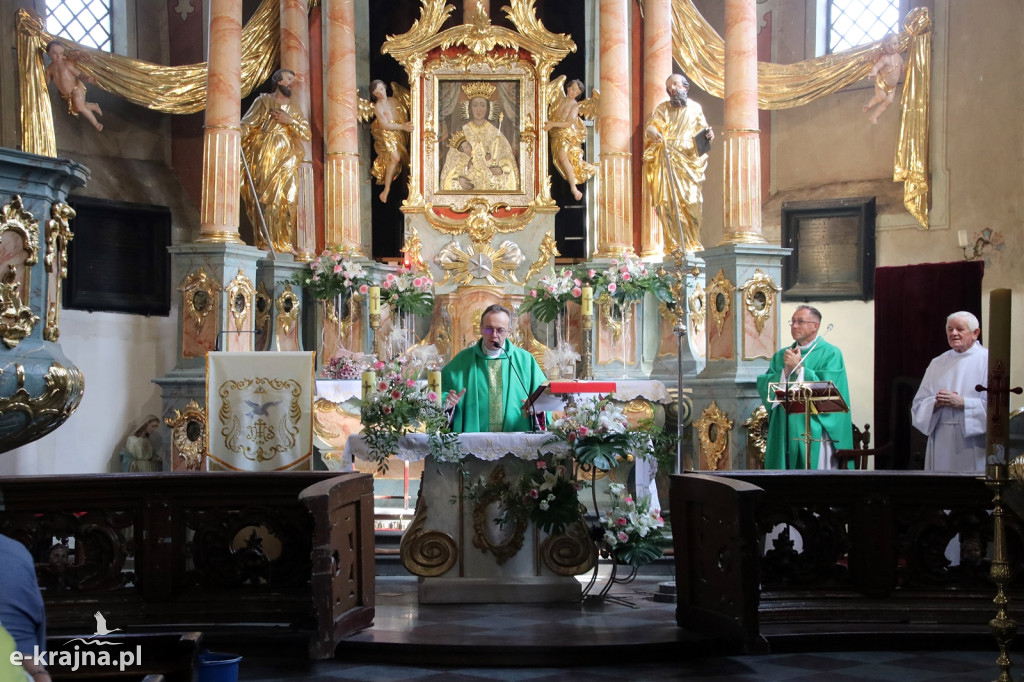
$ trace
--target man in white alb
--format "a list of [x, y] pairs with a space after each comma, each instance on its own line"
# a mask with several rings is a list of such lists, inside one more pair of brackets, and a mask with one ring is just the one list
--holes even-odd
[[925, 470], [965, 472], [984, 471], [986, 453], [987, 393], [974, 390], [977, 385], [987, 383], [988, 369], [988, 351], [977, 340], [981, 332], [976, 316], [964, 310], [949, 315], [946, 324], [946, 334], [950, 350], [931, 360], [912, 405], [912, 425], [928, 436]]

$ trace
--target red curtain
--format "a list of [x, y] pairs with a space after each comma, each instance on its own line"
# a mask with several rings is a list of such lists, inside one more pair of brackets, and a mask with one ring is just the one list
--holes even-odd
[[982, 282], [984, 267], [983, 261], [963, 261], [951, 263], [937, 263], [898, 267], [880, 267], [875, 270], [874, 446], [892, 444], [889, 460], [876, 461], [876, 468], [909, 469], [923, 465], [925, 437], [910, 426], [909, 406], [930, 360], [948, 349], [944, 331], [946, 317], [953, 312], [964, 310], [974, 313], [981, 322]]

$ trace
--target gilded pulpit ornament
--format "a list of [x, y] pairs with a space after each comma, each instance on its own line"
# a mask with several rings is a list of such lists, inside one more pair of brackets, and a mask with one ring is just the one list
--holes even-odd
[[724, 321], [731, 310], [733, 296], [735, 291], [735, 286], [724, 276], [724, 271], [720, 269], [718, 273], [707, 288], [707, 301], [710, 312], [711, 318], [715, 323], [717, 331], [721, 335]]
[[239, 268], [237, 275], [226, 287], [227, 297], [231, 317], [236, 331], [243, 331], [246, 327], [246, 323], [253, 308], [253, 302], [255, 295], [255, 289], [251, 281], [244, 273], [243, 269]]
[[775, 307], [778, 293], [781, 289], [768, 274], [767, 275], [758, 268], [753, 276], [739, 288], [744, 294], [744, 306], [753, 318], [757, 332], [761, 334], [767, 321], [771, 319], [771, 314]]
[[84, 378], [80, 370], [75, 367], [68, 368], [54, 361], [43, 377], [44, 390], [37, 396], [31, 396], [26, 388], [26, 369], [21, 363], [15, 363], [16, 383], [17, 388], [11, 396], [0, 398], [0, 419], [6, 420], [16, 413], [18, 420], [27, 423], [23, 429], [0, 439], [0, 452], [5, 452], [35, 440], [55, 430], [77, 409], [84, 391]]
[[31, 267], [38, 262], [39, 229], [37, 220], [25, 210], [20, 196], [15, 195], [10, 203], [4, 205], [0, 211], [0, 267], [6, 266], [0, 276], [0, 338], [8, 347], [13, 348], [29, 335], [39, 319], [32, 311], [28, 300], [31, 287]]
[[[527, 517], [515, 514], [506, 525], [498, 527], [493, 518], [494, 514], [493, 505], [502, 504], [500, 486], [506, 482], [506, 473], [500, 465], [493, 470], [489, 480], [491, 492], [480, 496], [473, 501], [472, 513], [473, 525], [473, 545], [482, 551], [493, 553], [497, 565], [503, 565], [520, 551], [523, 545], [525, 532], [528, 525]], [[491, 537], [496, 531], [501, 537]]]
[[720, 410], [716, 402], [712, 401], [702, 414], [701, 418], [694, 424], [698, 431], [700, 452], [709, 470], [719, 470], [719, 465], [728, 448], [729, 434], [735, 421], [729, 419], [727, 414]]
[[290, 283], [285, 283], [283, 292], [276, 299], [275, 304], [277, 315], [277, 330], [280, 334], [285, 335], [289, 334], [292, 328], [297, 322], [301, 306], [300, 298], [292, 289]]
[[756, 463], [763, 469], [767, 445], [768, 423], [768, 413], [764, 405], [759, 405], [742, 424], [747, 430], [748, 434], [748, 442], [754, 447]]
[[214, 308], [215, 296], [221, 289], [220, 285], [207, 276], [203, 268], [199, 268], [196, 272], [190, 274], [179, 289], [183, 295], [184, 310], [192, 321], [195, 331], [199, 332], [203, 327], [207, 318]]
[[52, 275], [52, 285], [48, 294], [48, 305], [44, 335], [45, 340], [55, 342], [59, 340], [59, 317], [62, 295], [62, 282], [67, 276], [68, 244], [74, 238], [69, 223], [70, 219], [75, 217], [76, 213], [67, 203], [59, 202], [51, 206], [51, 218], [46, 224], [46, 253], [44, 260], [46, 271]]
[[206, 434], [207, 424], [204, 409], [194, 400], [190, 400], [183, 411], [175, 410], [173, 416], [164, 420], [166, 424], [172, 431], [172, 468], [176, 470], [181, 469], [192, 471], [200, 471], [206, 454]]
[[484, 279], [491, 284], [508, 282], [521, 285], [516, 276], [516, 269], [524, 262], [525, 257], [518, 245], [509, 240], [503, 240], [495, 250], [486, 245], [481, 246], [468, 245], [465, 249], [454, 239], [440, 250], [434, 261], [445, 271], [445, 278], [439, 283], [443, 285], [451, 281], [460, 284], [467, 284], [475, 279]]

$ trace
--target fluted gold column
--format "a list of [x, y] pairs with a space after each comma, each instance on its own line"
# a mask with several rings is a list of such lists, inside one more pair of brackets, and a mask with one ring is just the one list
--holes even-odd
[[595, 257], [616, 257], [632, 250], [632, 206], [630, 137], [631, 133], [630, 98], [629, 0], [600, 0], [600, 87], [601, 91], [600, 116], [601, 148], [599, 166], [600, 180]]
[[722, 244], [749, 243], [765, 243], [762, 233], [761, 208], [761, 181], [757, 89], [757, 14], [755, 0], [725, 0], [724, 155], [724, 226]]
[[242, 0], [212, 0], [210, 8], [208, 77], [207, 82], [207, 108], [205, 116], [200, 235], [198, 242], [243, 243], [238, 235], [240, 191], [240, 138]]
[[333, 0], [324, 4], [323, 11], [326, 38], [325, 53], [326, 72], [325, 79], [325, 144], [326, 150], [324, 188], [325, 198], [325, 238], [328, 246], [341, 245], [361, 254], [359, 222], [359, 167], [357, 113], [358, 115], [354, 27], [354, 0]]
[[[293, 84], [292, 99], [307, 120], [311, 120], [309, 59], [309, 26], [306, 10], [307, 2], [303, 0], [280, 0], [281, 21], [281, 68], [293, 70], [297, 78]], [[316, 246], [313, 172], [310, 141], [303, 141], [304, 152], [303, 160], [298, 169], [298, 193], [296, 219], [295, 246], [298, 260], [312, 260]]]
[[[643, 119], [645, 126], [657, 105], [666, 99], [665, 82], [673, 70], [671, 11], [671, 0], [646, 0], [643, 30], [644, 47], [643, 82]], [[641, 182], [642, 199], [641, 203], [642, 227], [641, 256], [659, 258], [664, 256], [664, 232], [652, 205], [649, 187], [646, 182]]]

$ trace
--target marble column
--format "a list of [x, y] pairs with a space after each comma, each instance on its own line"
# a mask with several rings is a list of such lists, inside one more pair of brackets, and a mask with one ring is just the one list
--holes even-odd
[[[280, 6], [281, 20], [281, 68], [292, 70], [297, 77], [293, 85], [292, 100], [300, 109], [307, 120], [311, 120], [309, 58], [309, 27], [305, 0], [281, 0]], [[313, 259], [316, 247], [313, 170], [310, 141], [303, 141], [304, 155], [298, 170], [298, 197], [295, 245], [298, 260], [308, 261]]]
[[[665, 81], [673, 71], [671, 11], [671, 0], [646, 0], [643, 30], [644, 47], [643, 84], [643, 123], [649, 119], [657, 105], [666, 99]], [[642, 233], [641, 256], [657, 259], [664, 257], [664, 232], [652, 205], [649, 188], [646, 182], [642, 182]]]
[[757, 93], [757, 12], [755, 0], [725, 0], [724, 153], [724, 226], [722, 244], [751, 243], [765, 243], [762, 233], [760, 152]]
[[323, 11], [326, 38], [325, 113], [324, 133], [326, 150], [324, 188], [325, 196], [325, 237], [327, 246], [341, 245], [361, 254], [359, 219], [360, 192], [359, 188], [358, 115], [354, 26], [355, 22], [354, 0], [333, 0], [324, 4]]
[[197, 241], [201, 243], [243, 243], [238, 235], [240, 195], [240, 140], [242, 0], [212, 0], [210, 8], [208, 76], [207, 83], [207, 106], [204, 131], [203, 168], [200, 235]]
[[600, 0], [600, 88], [601, 92], [600, 117], [601, 150], [599, 164], [600, 182], [595, 258], [613, 258], [632, 251], [632, 179], [630, 146], [632, 129], [630, 107], [629, 0]]

